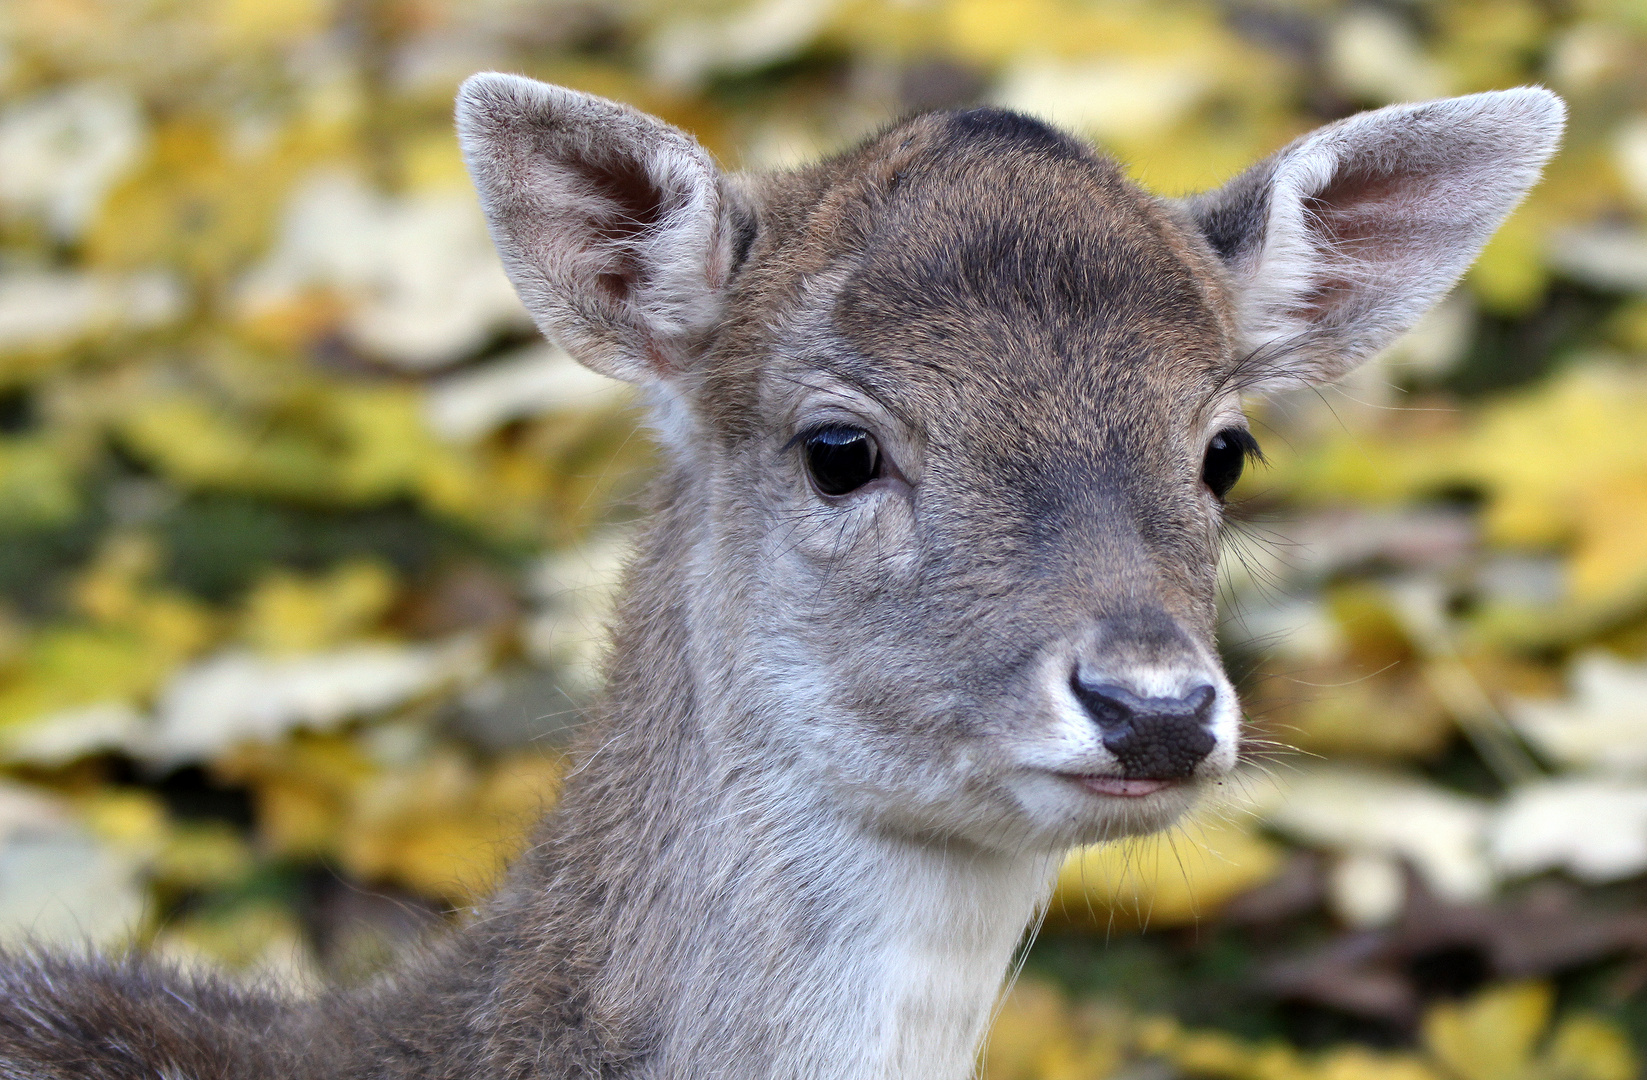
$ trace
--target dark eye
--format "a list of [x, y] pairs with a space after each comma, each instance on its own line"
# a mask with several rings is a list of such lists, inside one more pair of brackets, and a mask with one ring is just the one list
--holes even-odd
[[1256, 458], [1260, 456], [1258, 445], [1250, 432], [1240, 428], [1227, 428], [1220, 431], [1211, 439], [1205, 452], [1202, 469], [1202, 482], [1222, 501], [1241, 477], [1246, 459], [1250, 456]]
[[830, 496], [846, 495], [881, 476], [881, 459], [878, 445], [870, 434], [862, 429], [846, 426], [832, 426], [807, 432], [802, 438], [807, 466], [814, 484], [820, 493]]

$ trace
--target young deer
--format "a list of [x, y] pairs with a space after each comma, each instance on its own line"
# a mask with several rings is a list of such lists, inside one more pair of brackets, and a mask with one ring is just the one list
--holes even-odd
[[1143, 194], [1104, 156], [1037, 121], [995, 108], [919, 115], [822, 164], [769, 177], [723, 175], [690, 136], [622, 105], [521, 78], [487, 73], [463, 86], [457, 118], [468, 162], [508, 272], [543, 331], [596, 371], [645, 386], [667, 459], [619, 608], [601, 713], [538, 843], [471, 923], [377, 984], [303, 1003], [127, 960], [12, 957], [0, 973], [0, 1077], [307, 1077], [960, 1078], [968, 1075], [1011, 956], [1070, 846], [1163, 828], [1237, 762], [1240, 708], [1214, 648], [1214, 576], [1224, 497], [1256, 446], [1241, 414], [1241, 394], [1331, 380], [1394, 339], [1455, 282], [1555, 149], [1565, 110], [1550, 92], [1524, 88], [1362, 114], [1309, 134], [1218, 190], [1176, 203]]

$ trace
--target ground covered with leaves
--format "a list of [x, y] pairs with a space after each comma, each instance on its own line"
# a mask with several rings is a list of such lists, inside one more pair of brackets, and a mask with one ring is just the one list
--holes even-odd
[[730, 167], [775, 168], [838, 147], [909, 110], [993, 101], [1047, 116], [1114, 151], [1147, 186], [1171, 195], [1213, 184], [1315, 125], [1367, 106], [1541, 81], [1573, 108], [1567, 147], [1459, 290], [1407, 340], [1338, 390], [1252, 405], [1268, 465], [1243, 481], [1227, 559], [1224, 645], [1250, 705], [1252, 767], [1171, 837], [1078, 852], [997, 1024], [986, 1063], [997, 1080], [1186, 1075], [1258, 1080], [1631, 1080], [1647, 1035], [1647, 8], [1627, 0], [1230, 0], [1225, 4], [1153, 0], [760, 0], [754, 4], [485, 0], [11, 0], [0, 12], [0, 939], [137, 941], [182, 961], [352, 982], [484, 892], [550, 800], [591, 682], [603, 610], [652, 452], [629, 397], [538, 341], [495, 262], [449, 129], [454, 87], [472, 70], [509, 69], [626, 100], [690, 129]]

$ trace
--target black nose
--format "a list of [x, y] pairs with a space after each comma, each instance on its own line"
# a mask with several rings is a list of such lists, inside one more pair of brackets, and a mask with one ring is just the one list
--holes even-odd
[[1100, 729], [1103, 745], [1117, 758], [1127, 779], [1175, 779], [1187, 777], [1217, 744], [1207, 725], [1216, 695], [1215, 687], [1204, 684], [1176, 698], [1141, 697], [1114, 683], [1086, 684], [1078, 673], [1070, 681], [1076, 698], [1081, 702]]

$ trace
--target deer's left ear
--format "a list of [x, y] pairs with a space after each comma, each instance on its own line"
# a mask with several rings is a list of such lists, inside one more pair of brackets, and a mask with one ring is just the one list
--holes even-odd
[[1330, 381], [1393, 341], [1451, 288], [1505, 218], [1530, 189], [1560, 141], [1566, 109], [1557, 96], [1542, 88], [1522, 88], [1378, 110], [1347, 118], [1307, 135], [1217, 190], [1187, 199], [1184, 205], [1228, 268], [1243, 348], [1252, 350], [1253, 384], [1260, 389]]
[[620, 103], [517, 76], [489, 73], [468, 78], [457, 97], [457, 126], [466, 161], [508, 276], [541, 330], [588, 368], [637, 384], [667, 378], [682, 369], [719, 315], [723, 288], [732, 269], [735, 231], [753, 229], [752, 219], [735, 221], [723, 177], [704, 149], [686, 133]]

